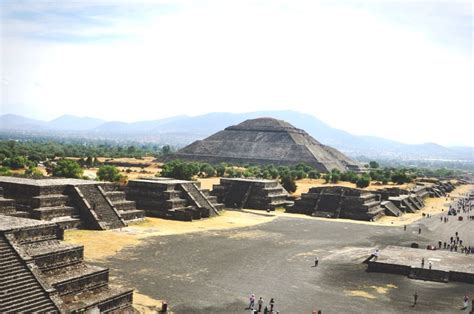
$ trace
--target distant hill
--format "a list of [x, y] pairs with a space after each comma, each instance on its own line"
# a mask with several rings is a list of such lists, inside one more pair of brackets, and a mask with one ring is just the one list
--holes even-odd
[[82, 131], [93, 129], [98, 127], [106, 122], [105, 120], [87, 117], [78, 117], [70, 115], [64, 115], [48, 122], [47, 123], [47, 127], [56, 130], [71, 130], [75, 131], [84, 130]]
[[31, 130], [45, 127], [47, 123], [43, 121], [28, 118], [18, 115], [10, 114], [0, 115], [0, 130], [21, 130], [19, 131], [27, 130]]
[[213, 113], [192, 117], [182, 115], [164, 119], [128, 123], [117, 121], [111, 121], [107, 122], [99, 119], [66, 115], [48, 122], [26, 118], [21, 116], [8, 114], [0, 116], [0, 131], [5, 132], [20, 131], [24, 133], [31, 132], [43, 134], [59, 134], [63, 137], [72, 136], [87, 138], [113, 139], [114, 141], [131, 140], [146, 142], [156, 142], [162, 144], [169, 144], [180, 147], [188, 144], [196, 140], [204, 138], [228, 126], [237, 124], [247, 119], [253, 119], [259, 117], [271, 117], [284, 120], [306, 131], [321, 143], [332, 146], [353, 157], [363, 156], [369, 158], [400, 159], [412, 159], [461, 160], [474, 161], [474, 147], [447, 147], [432, 143], [413, 145], [406, 144], [395, 141], [373, 136], [358, 136], [332, 127], [313, 116], [293, 111], [260, 111], [245, 113]]

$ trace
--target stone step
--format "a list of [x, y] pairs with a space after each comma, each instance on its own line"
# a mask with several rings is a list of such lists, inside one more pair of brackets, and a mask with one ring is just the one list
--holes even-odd
[[70, 217], [66, 216], [64, 217], [58, 217], [51, 220], [53, 222], [60, 226], [60, 228], [64, 230], [69, 229], [77, 229], [81, 227], [82, 226], [82, 222], [80, 218], [78, 217]]
[[124, 200], [126, 195], [124, 191], [121, 191], [117, 190], [115, 191], [106, 191], [107, 198], [108, 196], [111, 201], [120, 200]]
[[32, 300], [39, 296], [44, 296], [44, 291], [43, 291], [37, 287], [32, 287], [27, 290], [22, 290], [21, 293], [17, 294], [9, 294], [5, 297], [2, 300], [2, 307], [7, 307], [14, 305], [18, 305], [22, 303], [23, 301], [28, 300]]
[[40, 306], [43, 306], [47, 304], [52, 304], [51, 300], [46, 296], [43, 294], [41, 295], [36, 297], [32, 299], [27, 299], [17, 303], [13, 304], [2, 309], [2, 312], [14, 312], [18, 313], [21, 312], [36, 312], [36, 308]]
[[17, 211], [11, 214], [10, 215], [10, 216], [22, 218], [30, 218], [30, 213], [25, 211], [15, 210]]
[[44, 195], [36, 196], [31, 198], [31, 207], [33, 208], [48, 207], [63, 206], [67, 205], [69, 201], [69, 197], [67, 195], [59, 194], [50, 194], [48, 195]]
[[96, 266], [83, 264], [71, 266], [61, 268], [46, 272], [44, 272], [45, 280], [51, 285], [56, 288], [60, 295], [64, 295], [97, 288], [107, 285], [109, 276], [108, 269]]
[[[35, 285], [30, 285], [32, 286], [25, 287], [24, 286], [21, 292], [22, 297], [24, 295], [28, 296], [30, 293], [34, 293], [38, 292], [38, 287]], [[7, 302], [13, 300], [15, 300], [18, 296], [11, 290], [9, 290], [8, 294], [2, 296], [2, 305]]]
[[83, 293], [79, 296], [75, 298], [69, 298], [68, 302], [66, 303], [70, 312], [77, 313], [81, 313], [94, 305], [98, 307], [100, 313], [129, 313], [124, 309], [128, 309], [132, 303], [133, 294], [133, 290], [123, 288], [107, 287], [97, 289]]
[[84, 247], [81, 245], [66, 244], [59, 243], [55, 244], [49, 244], [43, 247], [38, 247], [26, 249], [27, 253], [34, 259], [35, 263], [42, 271], [46, 271], [61, 267], [70, 266], [79, 263], [83, 261], [83, 253]]
[[25, 268], [22, 273], [15, 275], [11, 277], [6, 277], [9, 279], [6, 279], [2, 280], [2, 287], [5, 287], [5, 289], [9, 290], [14, 288], [17, 287], [22, 289], [28, 285], [28, 284], [32, 284], [36, 283], [36, 281], [31, 274]]
[[58, 239], [59, 236], [61, 236], [61, 232], [57, 225], [52, 220], [50, 223], [46, 224], [39, 225], [34, 228], [21, 228], [23, 229], [13, 231], [13, 235], [15, 239], [18, 244], [25, 244], [45, 241]]
[[114, 207], [118, 210], [131, 210], [136, 209], [136, 204], [134, 201], [130, 201], [124, 200], [122, 201], [114, 202]]
[[146, 217], [145, 211], [136, 209], [133, 210], [119, 211], [120, 214], [123, 219], [128, 221], [133, 220], [142, 219]]
[[31, 211], [31, 216], [33, 219], [46, 220], [52, 220], [53, 218], [78, 215], [78, 211], [74, 207], [70, 206], [53, 206], [51, 207], [46, 207], [36, 208]]
[[370, 208], [371, 207], [375, 206], [380, 205], [380, 201], [370, 201], [372, 202], [367, 202], [363, 204], [365, 206]]

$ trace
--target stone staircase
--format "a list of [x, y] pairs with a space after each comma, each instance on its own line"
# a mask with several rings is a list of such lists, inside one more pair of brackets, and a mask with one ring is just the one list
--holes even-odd
[[198, 182], [181, 180], [177, 180], [166, 178], [162, 178], [150, 179], [145, 179], [129, 180], [126, 190], [126, 196], [128, 200], [135, 201], [137, 208], [141, 209], [146, 211], [147, 216], [186, 221], [191, 221], [197, 219], [206, 218], [217, 214], [223, 205], [216, 203], [217, 198], [210, 196], [208, 190], [201, 190]]
[[266, 210], [268, 209], [273, 210], [278, 207], [285, 207], [293, 203], [288, 201], [287, 200], [288, 194], [279, 183], [275, 180], [249, 179], [229, 178], [221, 178], [219, 185], [214, 185], [211, 194], [217, 197], [217, 201], [225, 204], [226, 207], [239, 209], [244, 208]]
[[17, 211], [15, 201], [14, 199], [5, 198], [3, 194], [3, 189], [4, 188], [0, 187], [0, 215], [5, 215], [17, 217], [29, 217], [29, 213], [24, 211]]
[[[62, 230], [56, 224], [48, 224], [27, 219], [21, 219], [24, 221], [12, 221], [12, 225], [19, 224], [27, 222], [33, 226], [15, 227], [9, 231], [5, 231], [7, 241], [12, 245], [11, 250], [17, 253], [16, 262], [25, 265], [29, 263], [34, 271], [30, 277], [12, 277], [11, 282], [27, 289], [33, 289], [29, 283], [39, 282], [38, 287], [49, 299], [50, 308], [46, 309], [46, 302], [40, 304], [39, 293], [34, 292], [38, 299], [36, 303], [28, 302], [30, 306], [25, 312], [52, 311], [59, 309], [60, 312], [74, 313], [91, 312], [132, 311], [132, 300], [133, 290], [109, 287], [109, 269], [85, 264], [83, 260], [83, 246], [62, 243]], [[1, 254], [2, 265], [6, 265], [4, 269], [11, 269], [13, 259]], [[11, 296], [16, 304], [21, 304], [21, 295]], [[3, 244], [0, 236], [0, 252], [6, 252]], [[13, 274], [21, 271], [20, 267], [16, 267]], [[2, 308], [4, 303], [0, 302], [0, 313]], [[6, 257], [6, 264], [2, 263]]]
[[112, 203], [106, 196], [105, 192], [100, 186], [96, 185], [81, 185], [76, 187], [79, 192], [84, 204], [88, 210], [92, 213], [94, 213], [90, 216], [97, 220], [98, 225], [103, 229], [109, 229], [125, 227], [126, 224], [118, 212], [115, 208]]
[[381, 205], [385, 210], [385, 214], [388, 216], [393, 216], [398, 217], [404, 214], [403, 213], [399, 208], [389, 201], [383, 201], [382, 200]]
[[178, 186], [185, 194], [189, 201], [193, 202], [196, 206], [196, 207], [202, 211], [205, 210], [203, 217], [208, 217], [212, 216], [219, 215], [219, 211], [213, 204], [197, 186], [192, 181], [188, 183], [183, 183]]
[[101, 186], [107, 196], [120, 215], [127, 223], [137, 221], [143, 220], [145, 217], [145, 211], [137, 209], [135, 201], [127, 200], [125, 192], [121, 190], [119, 184], [103, 184]]
[[287, 207], [287, 211], [293, 213], [300, 213], [317, 217], [336, 218], [342, 218], [360, 220], [375, 220], [384, 215], [384, 208], [381, 207], [381, 203], [378, 196], [372, 193], [366, 191], [339, 186], [331, 186], [327, 187], [313, 187], [307, 193], [303, 193], [300, 199], [297, 199], [293, 207]]
[[32, 312], [58, 312], [58, 309], [51, 299], [48, 294], [38, 281], [22, 259], [10, 244], [3, 234], [0, 234], [0, 313], [7, 313]]

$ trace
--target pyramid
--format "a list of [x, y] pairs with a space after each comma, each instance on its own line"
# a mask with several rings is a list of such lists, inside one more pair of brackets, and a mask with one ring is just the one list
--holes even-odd
[[214, 134], [203, 140], [198, 140], [176, 152], [173, 157], [184, 160], [206, 162], [214, 164], [224, 162], [233, 164], [284, 165], [292, 165], [303, 163], [310, 165], [322, 172], [326, 172], [336, 169], [343, 171], [362, 171], [362, 166], [335, 149], [320, 143], [303, 130], [297, 128], [287, 122], [271, 118], [258, 118], [247, 120], [237, 125], [228, 127]]

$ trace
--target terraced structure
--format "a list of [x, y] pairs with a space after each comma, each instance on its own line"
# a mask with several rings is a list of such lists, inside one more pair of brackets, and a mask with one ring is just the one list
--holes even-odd
[[175, 155], [170, 155], [168, 159], [178, 159], [216, 163], [224, 162], [233, 164], [284, 165], [295, 165], [299, 163], [305, 163], [312, 166], [320, 172], [329, 172], [333, 169], [337, 169], [343, 172], [350, 170], [358, 172], [365, 171], [361, 165], [334, 148], [324, 145], [320, 143], [303, 130], [297, 128], [285, 121], [271, 118], [258, 118], [245, 121], [237, 125], [231, 126], [202, 140], [197, 141], [181, 149]]
[[86, 264], [83, 260], [84, 249], [82, 245], [72, 245], [62, 243], [63, 235], [63, 229], [54, 223], [9, 216], [0, 216], [0, 312], [4, 313], [33, 312], [60, 312], [64, 313], [101, 312], [113, 312], [132, 313], [133, 290], [123, 288], [109, 286], [109, 269]]
[[217, 202], [217, 197], [209, 195], [209, 190], [201, 189], [200, 183], [196, 181], [177, 180], [169, 178], [157, 178], [153, 179], [147, 178], [145, 179], [130, 180], [126, 188], [126, 197], [136, 203], [137, 208], [145, 211], [147, 216], [188, 221], [215, 216], [218, 215], [223, 206]]
[[145, 212], [137, 210], [133, 202], [125, 200], [125, 195], [118, 185], [113, 183], [74, 179], [29, 179], [13, 177], [0, 177], [0, 186], [4, 195], [0, 199], [0, 214], [24, 217], [40, 220], [55, 222], [63, 228], [81, 228], [103, 230], [124, 227], [131, 221], [143, 219]]
[[214, 185], [211, 194], [217, 197], [218, 202], [222, 203], [228, 208], [246, 208], [248, 209], [273, 210], [278, 207], [284, 207], [292, 204], [292, 202], [287, 200], [288, 192], [281, 186], [277, 180], [252, 179], [234, 178], [220, 178], [220, 184]]

